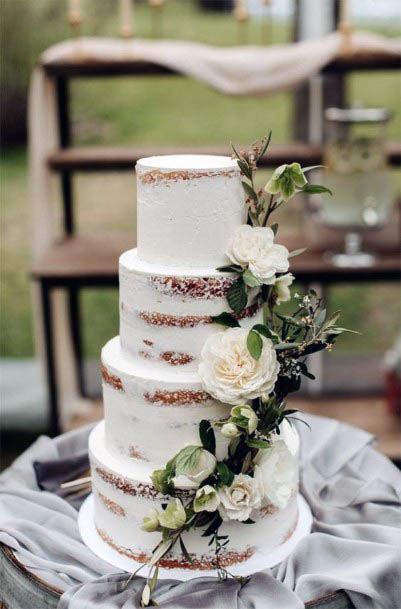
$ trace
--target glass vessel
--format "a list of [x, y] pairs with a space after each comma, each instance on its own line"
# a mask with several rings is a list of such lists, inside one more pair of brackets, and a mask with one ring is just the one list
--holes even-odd
[[382, 227], [388, 220], [392, 204], [392, 188], [391, 177], [386, 165], [386, 156], [384, 146], [384, 136], [385, 126], [391, 115], [385, 108], [366, 108], [355, 107], [348, 109], [330, 108], [325, 111], [326, 133], [326, 142], [324, 154], [324, 163], [327, 167], [324, 177], [324, 183], [333, 192], [333, 196], [326, 196], [320, 214], [321, 223], [331, 227], [346, 229], [344, 252], [332, 255], [332, 262], [339, 267], [355, 267], [370, 266], [375, 260], [374, 254], [361, 250], [363, 230]]

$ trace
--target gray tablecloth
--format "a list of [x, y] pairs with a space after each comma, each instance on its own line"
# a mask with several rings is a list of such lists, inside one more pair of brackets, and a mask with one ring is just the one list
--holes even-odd
[[[257, 574], [242, 588], [234, 579], [223, 583], [207, 577], [198, 578], [188, 582], [165, 581], [160, 584], [155, 595], [158, 606], [171, 609], [301, 609], [305, 602], [339, 589], [345, 590], [357, 609], [387, 608], [394, 609], [401, 607], [401, 474], [389, 461], [372, 448], [372, 436], [358, 429], [327, 419], [304, 415], [312, 430], [298, 424], [302, 442], [302, 493], [311, 506], [314, 516], [313, 533], [301, 541], [288, 559], [272, 570]], [[78, 530], [76, 510], [63, 499], [51, 493], [38, 490], [31, 461], [70, 456], [85, 449], [90, 428], [87, 427], [52, 440], [41, 436], [0, 478], [0, 541], [13, 548], [18, 559], [43, 580], [65, 591], [60, 600], [59, 609], [139, 609], [143, 578], [136, 577], [126, 586], [128, 577], [98, 558], [82, 544]]]

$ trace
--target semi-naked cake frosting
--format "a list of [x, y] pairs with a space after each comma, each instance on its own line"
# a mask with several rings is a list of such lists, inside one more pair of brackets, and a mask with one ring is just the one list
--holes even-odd
[[[89, 443], [96, 527], [101, 537], [115, 550], [140, 562], [147, 562], [159, 540], [159, 533], [144, 532], [141, 527], [143, 519], [153, 507], [161, 509], [169, 498], [160, 494], [151, 483], [151, 471], [162, 467], [185, 445], [199, 444], [199, 424], [202, 419], [214, 421], [227, 417], [230, 407], [216, 400], [204, 390], [197, 372], [201, 349], [208, 337], [221, 329], [211, 318], [230, 309], [225, 298], [234, 279], [232, 275], [219, 272], [215, 268], [227, 263], [225, 253], [226, 245], [236, 227], [246, 222], [246, 209], [238, 164], [229, 157], [198, 155], [150, 157], [139, 161], [136, 167], [138, 190], [138, 248], [124, 253], [120, 258], [120, 336], [109, 341], [101, 352], [105, 419], [92, 432]], [[220, 535], [229, 535], [230, 545], [220, 556], [221, 566], [230, 566], [247, 560], [260, 548], [265, 552], [275, 548], [290, 536], [297, 523], [297, 497], [295, 492], [284, 509], [268, 505], [258, 511], [251, 525], [236, 521], [224, 522], [220, 529]], [[183, 533], [183, 538], [193, 561], [188, 561], [177, 544], [158, 563], [165, 568], [213, 570], [215, 554], [197, 529]], [[241, 326], [249, 327], [261, 321], [261, 312], [251, 290], [247, 305], [241, 314]], [[280, 435], [294, 455], [298, 449], [298, 437], [286, 423]], [[217, 455], [222, 459], [227, 448], [227, 440], [217, 433]], [[178, 492], [184, 497], [193, 491], [183, 486]]]

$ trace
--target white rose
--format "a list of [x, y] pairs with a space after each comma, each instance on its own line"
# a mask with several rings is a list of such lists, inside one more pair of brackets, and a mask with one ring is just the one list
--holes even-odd
[[285, 508], [291, 496], [297, 488], [298, 484], [298, 464], [297, 460], [288, 449], [286, 444], [283, 440], [278, 440], [273, 442], [269, 448], [261, 450], [258, 454], [255, 459], [256, 466], [254, 475], [262, 490], [264, 500], [271, 503], [281, 509]]
[[250, 516], [253, 510], [260, 507], [262, 498], [260, 485], [256, 479], [244, 474], [235, 475], [232, 485], [223, 487], [218, 492], [220, 500], [220, 504], [218, 508], [221, 517], [224, 521], [231, 520], [246, 521]]
[[276, 279], [274, 285], [274, 292], [276, 299], [276, 303], [279, 304], [283, 302], [289, 301], [291, 298], [291, 293], [289, 288], [292, 284], [295, 278], [292, 273], [288, 273], [281, 276]]
[[230, 328], [222, 332], [218, 332], [210, 336], [205, 343], [201, 353], [201, 361], [199, 365], [199, 374], [205, 390], [218, 400], [225, 403], [236, 405], [240, 402], [255, 398], [263, 394], [270, 394], [277, 379], [279, 367], [272, 341], [262, 336], [263, 348], [259, 359], [255, 360], [249, 352], [247, 345], [248, 330], [241, 328]]
[[270, 285], [274, 283], [276, 273], [286, 273], [289, 267], [288, 256], [289, 254], [288, 249], [281, 245], [274, 244], [274, 234], [271, 228], [267, 227], [252, 227], [248, 225], [241, 225], [236, 230], [233, 237], [230, 241], [226, 254], [233, 263], [238, 264], [244, 268], [248, 268], [251, 272], [261, 283]]
[[217, 461], [213, 454], [199, 446], [187, 446], [177, 454], [175, 467], [176, 475], [172, 481], [175, 487], [198, 488], [200, 484], [214, 472]]

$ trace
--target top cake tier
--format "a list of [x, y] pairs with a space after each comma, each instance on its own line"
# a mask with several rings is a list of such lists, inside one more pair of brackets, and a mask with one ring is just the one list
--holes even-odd
[[136, 167], [137, 179], [138, 233], [138, 256], [142, 261], [167, 267], [214, 268], [227, 262], [225, 254], [226, 245], [235, 228], [246, 221], [246, 209], [239, 169], [236, 162], [229, 157], [202, 155], [172, 155], [151, 157], [138, 160]]

